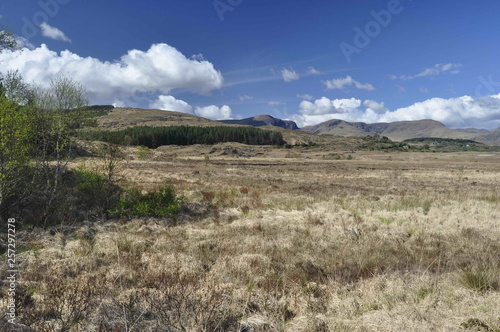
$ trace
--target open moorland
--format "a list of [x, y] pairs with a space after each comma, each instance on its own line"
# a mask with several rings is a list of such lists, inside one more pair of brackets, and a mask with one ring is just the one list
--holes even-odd
[[[17, 237], [24, 250], [18, 257], [21, 272], [18, 287], [21, 323], [35, 331], [458, 331], [500, 331], [500, 152], [470, 152], [443, 153], [324, 150], [321, 146], [284, 148], [225, 143], [211, 146], [165, 146], [155, 149], [124, 147], [113, 174], [120, 187], [134, 186], [143, 192], [151, 192], [170, 182], [182, 201], [182, 208], [172, 216], [161, 218], [126, 218], [107, 220], [89, 215], [83, 224], [57, 226], [44, 230], [25, 230]], [[106, 159], [88, 156], [73, 159], [68, 166], [75, 169], [83, 164], [98, 169]]]

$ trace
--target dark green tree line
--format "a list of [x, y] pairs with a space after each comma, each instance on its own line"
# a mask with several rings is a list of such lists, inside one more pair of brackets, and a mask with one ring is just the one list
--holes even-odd
[[281, 133], [272, 131], [249, 127], [234, 127], [224, 126], [206, 127], [184, 126], [154, 127], [147, 127], [143, 126], [130, 128], [118, 131], [95, 131], [81, 132], [81, 136], [88, 139], [99, 140], [114, 144], [125, 144], [145, 146], [151, 148], [156, 148], [163, 145], [176, 145], [213, 144], [227, 142], [235, 142], [252, 145], [282, 145], [285, 143]]

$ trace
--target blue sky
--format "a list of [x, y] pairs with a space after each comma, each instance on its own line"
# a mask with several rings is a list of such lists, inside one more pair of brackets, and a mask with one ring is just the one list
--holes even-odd
[[45, 86], [56, 75], [72, 76], [88, 87], [90, 102], [147, 108], [152, 107], [187, 112], [215, 119], [247, 117], [263, 113], [295, 120], [301, 127], [335, 118], [367, 122], [409, 120], [433, 118], [451, 127], [476, 127], [492, 129], [500, 126], [500, 39], [498, 19], [500, 3], [494, 0], [464, 1], [395, 0], [383, 1], [354, 0], [342, 1], [320, 0], [299, 1], [229, 0], [138, 1], [54, 0], [4, 0], [0, 5], [0, 24], [9, 27], [26, 46], [22, 51], [0, 53], [0, 71], [18, 69], [28, 81]]

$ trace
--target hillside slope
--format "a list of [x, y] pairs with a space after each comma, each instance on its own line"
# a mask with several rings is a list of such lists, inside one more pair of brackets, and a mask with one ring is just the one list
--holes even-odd
[[136, 126], [166, 126], [179, 125], [202, 126], [220, 126], [219, 122], [210, 120], [194, 115], [185, 113], [153, 109], [127, 108], [115, 108], [106, 115], [97, 118], [97, 122], [100, 127], [108, 128], [112, 130], [116, 130]]

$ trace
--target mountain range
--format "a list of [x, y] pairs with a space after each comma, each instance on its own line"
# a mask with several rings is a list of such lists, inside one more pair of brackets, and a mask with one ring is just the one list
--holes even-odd
[[472, 128], [464, 129], [450, 129], [440, 122], [433, 120], [401, 121], [388, 123], [377, 123], [369, 124], [362, 122], [350, 122], [334, 119], [312, 126], [308, 126], [301, 129], [306, 132], [313, 134], [320, 135], [326, 134], [338, 136], [359, 136], [376, 135], [385, 136], [394, 141], [402, 141], [407, 139], [429, 137], [437, 138], [468, 139], [487, 144], [500, 144], [500, 128], [493, 131]]
[[[389, 123], [378, 123], [350, 122], [338, 119], [334, 119], [312, 126], [307, 126], [299, 130], [316, 135], [350, 136], [363, 137], [361, 136], [376, 135], [385, 136], [394, 141], [402, 141], [407, 139], [428, 137], [437, 138], [466, 139], [474, 140], [482, 143], [500, 145], [500, 128], [490, 131], [483, 129], [468, 128], [466, 129], [454, 129], [448, 128], [440, 122], [431, 119], [412, 121], [401, 121]], [[269, 115], [258, 115], [253, 117], [236, 120], [226, 120], [218, 121], [227, 124], [248, 125], [258, 127], [267, 126], [271, 126], [295, 130], [299, 129], [295, 122], [276, 118]]]

